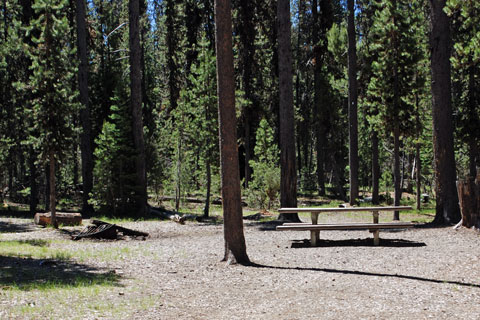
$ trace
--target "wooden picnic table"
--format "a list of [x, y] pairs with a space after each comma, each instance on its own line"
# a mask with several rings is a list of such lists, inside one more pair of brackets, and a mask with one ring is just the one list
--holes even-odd
[[[383, 229], [410, 228], [414, 226], [414, 223], [406, 222], [379, 223], [379, 212], [384, 211], [393, 211], [412, 210], [412, 206], [386, 206], [384, 207], [348, 207], [326, 208], [283, 208], [279, 209], [279, 213], [289, 213], [310, 212], [311, 216], [311, 224], [305, 223], [287, 223], [277, 227], [277, 230], [309, 230], [311, 233], [311, 245], [316, 246], [319, 236], [320, 230], [350, 230], [369, 229], [374, 235], [374, 245], [379, 245], [379, 231]], [[318, 215], [321, 213], [326, 213], [328, 212], [372, 212], [373, 218], [373, 223], [359, 223], [337, 224], [318, 224]]]

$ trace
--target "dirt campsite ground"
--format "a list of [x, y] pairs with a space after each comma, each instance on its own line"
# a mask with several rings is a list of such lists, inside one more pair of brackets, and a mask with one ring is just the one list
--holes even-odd
[[[155, 221], [125, 222], [123, 226], [150, 232], [147, 239], [89, 240], [72, 241], [70, 236], [80, 228], [63, 228], [59, 230], [34, 226], [30, 219], [0, 218], [0, 242], [45, 247], [38, 249], [54, 251], [58, 259], [35, 258], [35, 254], [27, 255], [0, 255], [0, 319], [480, 319], [480, 237], [478, 232], [464, 229], [440, 228], [417, 228], [401, 231], [380, 233], [381, 245], [374, 248], [369, 231], [322, 231], [320, 245], [314, 248], [304, 245], [309, 232], [275, 232], [275, 223], [245, 222], [245, 233], [248, 255], [255, 264], [251, 266], [227, 266], [221, 261], [224, 248], [222, 224], [189, 222], [183, 225], [172, 222]], [[29, 284], [39, 280], [39, 273], [55, 277], [56, 284], [52, 287], [38, 288]], [[339, 218], [325, 215], [324, 222]], [[91, 280], [78, 283], [79, 276]], [[342, 216], [346, 221], [352, 217]]]

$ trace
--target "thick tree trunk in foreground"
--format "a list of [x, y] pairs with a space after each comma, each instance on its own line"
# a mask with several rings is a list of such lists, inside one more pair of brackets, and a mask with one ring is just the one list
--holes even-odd
[[136, 154], [136, 160], [135, 158], [137, 181], [136, 202], [136, 216], [142, 216], [146, 214], [147, 210], [147, 183], [146, 174], [145, 151], [143, 131], [141, 84], [141, 57], [140, 40], [139, 17], [139, 0], [129, 0], [129, 37], [130, 59], [130, 80], [131, 98], [132, 127], [133, 137]]
[[451, 40], [449, 25], [449, 19], [443, 10], [445, 6], [445, 0], [430, 0], [431, 8], [431, 37], [430, 41], [431, 49], [432, 100], [433, 114], [433, 137], [434, 157], [436, 204], [436, 212], [434, 223], [439, 224], [456, 224], [460, 219], [460, 212], [458, 202], [458, 197], [456, 187], [456, 177], [453, 141], [453, 131], [451, 97], [451, 72], [450, 68]]
[[[297, 191], [296, 180], [294, 122], [293, 103], [292, 63], [291, 42], [290, 5], [289, 0], [279, 0], [277, 5], [278, 27], [278, 54], [280, 101], [279, 100], [280, 115], [280, 119], [281, 179], [281, 191], [280, 193], [281, 207], [297, 207]], [[280, 214], [279, 220], [286, 220], [296, 222], [300, 221], [297, 213], [292, 214]]]
[[87, 51], [86, 28], [86, 17], [85, 0], [77, 0], [76, 12], [77, 30], [78, 54], [80, 62], [78, 73], [78, 81], [80, 97], [80, 102], [82, 106], [80, 113], [80, 119], [82, 127], [81, 142], [82, 176], [83, 185], [82, 210], [83, 214], [88, 214], [93, 213], [93, 207], [88, 203], [93, 187], [93, 169], [94, 165], [93, 160], [93, 153], [91, 143], [91, 117], [89, 104], [88, 83], [88, 66]]
[[215, 0], [215, 19], [217, 66], [217, 91], [219, 106], [219, 132], [222, 192], [224, 221], [225, 254], [224, 258], [229, 264], [234, 263], [246, 264], [250, 263], [247, 253], [243, 229], [238, 153], [236, 127], [235, 90], [232, 39], [231, 5], [229, 0]]
[[476, 180], [472, 177], [457, 182], [458, 194], [460, 202], [462, 222], [462, 226], [469, 228], [474, 227], [480, 227], [480, 175], [478, 175]]
[[358, 126], [357, 103], [357, 87], [356, 42], [355, 32], [354, 11], [354, 0], [347, 0], [348, 14], [348, 79], [349, 83], [348, 96], [349, 131], [349, 153], [350, 181], [350, 198], [349, 202], [351, 205], [355, 204], [359, 192], [358, 179], [358, 170], [359, 166], [358, 153]]

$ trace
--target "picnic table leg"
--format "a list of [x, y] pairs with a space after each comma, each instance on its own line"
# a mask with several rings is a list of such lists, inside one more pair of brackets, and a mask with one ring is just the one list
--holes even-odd
[[[373, 231], [374, 241], [374, 246], [378, 246], [379, 244], [379, 230], [375, 230]], [[379, 212], [377, 211], [373, 211], [373, 223], [378, 224], [379, 222]]]
[[[317, 244], [317, 240], [319, 239], [319, 235], [320, 231], [311, 231], [311, 246], [316, 246]], [[315, 226], [318, 222], [318, 212], [312, 212], [311, 215], [312, 224], [315, 224]]]
[[379, 212], [377, 211], [373, 211], [373, 223], [379, 223]]
[[374, 246], [378, 246], [379, 244], [379, 230], [375, 230], [373, 231], [374, 239]]

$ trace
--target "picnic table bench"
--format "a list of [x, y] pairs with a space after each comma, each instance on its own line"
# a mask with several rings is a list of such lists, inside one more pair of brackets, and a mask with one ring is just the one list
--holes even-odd
[[[310, 231], [311, 235], [311, 246], [316, 246], [319, 238], [319, 234], [321, 230], [369, 230], [374, 236], [374, 244], [375, 246], [379, 245], [379, 234], [380, 230], [395, 229], [412, 228], [415, 223], [407, 222], [397, 222], [379, 223], [379, 212], [386, 211], [392, 211], [411, 210], [412, 206], [388, 206], [386, 207], [357, 207], [335, 208], [283, 208], [279, 209], [279, 213], [288, 213], [311, 212], [311, 223], [285, 223], [281, 226], [277, 226], [276, 230], [284, 231], [288, 230], [299, 231]], [[346, 223], [324, 224], [318, 224], [318, 214], [327, 212], [372, 212], [373, 218], [373, 223]]]

